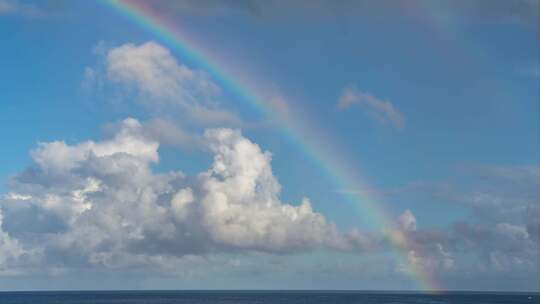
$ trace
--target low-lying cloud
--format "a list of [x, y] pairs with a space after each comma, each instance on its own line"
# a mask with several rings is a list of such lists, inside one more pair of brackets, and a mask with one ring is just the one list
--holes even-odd
[[343, 234], [321, 214], [313, 211], [308, 198], [297, 205], [284, 203], [278, 198], [281, 188], [270, 167], [271, 155], [233, 129], [207, 129], [201, 139], [215, 159], [209, 169], [194, 176], [185, 176], [182, 172], [154, 173], [151, 166], [159, 161], [159, 142], [145, 136], [143, 124], [129, 117], [123, 121], [112, 138], [69, 145], [62, 141], [42, 143], [32, 152], [33, 165], [12, 179], [9, 193], [0, 201], [6, 217], [16, 217], [18, 224], [2, 225], [9, 230], [0, 232], [1, 264], [9, 264], [9, 259], [16, 259], [26, 251], [36, 253], [41, 260], [57, 267], [102, 267], [113, 268], [144, 264], [162, 257], [181, 257], [216, 253], [255, 252], [287, 253], [325, 248], [336, 250], [360, 249], [365, 238], [357, 232]]

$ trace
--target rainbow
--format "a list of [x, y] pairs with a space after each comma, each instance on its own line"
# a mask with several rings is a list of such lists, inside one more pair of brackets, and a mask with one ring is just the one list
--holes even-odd
[[[206, 48], [202, 47], [176, 24], [151, 7], [150, 2], [123, 0], [100, 0], [103, 5], [116, 11], [153, 34], [159, 40], [183, 55], [188, 60], [207, 72], [243, 101], [274, 120], [278, 121], [284, 136], [297, 147], [332, 180], [340, 187], [346, 189], [369, 189], [366, 182], [348, 164], [342, 153], [337, 153], [334, 147], [338, 146], [332, 139], [316, 126], [308, 123], [299, 112], [292, 109], [285, 111], [277, 104], [271, 101], [268, 95], [244, 77], [224, 60], [220, 60], [219, 55]], [[379, 231], [389, 232], [394, 222], [386, 210], [364, 191], [360, 190], [345, 193], [346, 199], [359, 209], [359, 213], [364, 223]], [[432, 292], [442, 290], [431, 274], [413, 263], [409, 263], [407, 258], [412, 248], [405, 237], [388, 237], [395, 250], [395, 256], [411, 275], [417, 289]]]

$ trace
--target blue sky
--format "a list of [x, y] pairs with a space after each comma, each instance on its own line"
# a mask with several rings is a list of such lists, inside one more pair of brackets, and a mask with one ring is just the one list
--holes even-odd
[[[540, 143], [538, 5], [536, 1], [418, 1], [404, 9], [392, 2], [346, 2], [342, 7], [329, 1], [279, 3], [210, 1], [172, 4], [157, 0], [154, 9], [220, 58], [296, 111], [332, 139], [333, 150], [366, 181], [355, 190], [335, 182], [296, 143], [289, 141], [275, 121], [256, 110], [224, 83], [155, 34], [103, 4], [83, 1], [26, 1], [0, 0], [2, 110], [0, 134], [5, 142], [0, 152], [1, 210], [0, 281], [5, 289], [158, 288], [295, 288], [402, 289], [417, 288], [415, 275], [400, 270], [404, 263], [416, 263], [447, 289], [538, 290], [539, 216]], [[374, 230], [362, 221], [362, 208], [348, 201], [346, 193], [365, 191], [396, 220], [384, 232]], [[405, 262], [393, 260], [387, 233], [400, 233], [410, 240]], [[312, 211], [302, 212], [303, 198], [309, 198]], [[111, 219], [126, 223], [127, 231], [111, 225]], [[155, 226], [160, 222], [172, 230], [159, 231]], [[149, 204], [161, 212], [145, 214]], [[219, 210], [222, 195], [227, 203]]]

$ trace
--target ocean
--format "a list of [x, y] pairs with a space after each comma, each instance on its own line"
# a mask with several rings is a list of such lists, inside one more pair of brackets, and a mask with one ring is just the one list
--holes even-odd
[[415, 304], [419, 303], [446, 304], [518, 304], [540, 303], [540, 293], [472, 293], [458, 292], [438, 294], [399, 292], [367, 292], [345, 291], [48, 291], [44, 292], [0, 292], [0, 304], [27, 304], [31, 303], [46, 304], [177, 304], [209, 304], [213, 303], [222, 304], [250, 303], [263, 304], [277, 303], [290, 304], [326, 303], [339, 304]]

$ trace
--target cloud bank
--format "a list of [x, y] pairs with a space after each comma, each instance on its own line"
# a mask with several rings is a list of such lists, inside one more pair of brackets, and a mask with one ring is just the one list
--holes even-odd
[[359, 249], [365, 239], [357, 232], [342, 234], [321, 213], [314, 212], [308, 199], [304, 199], [298, 206], [279, 201], [280, 187], [270, 167], [271, 155], [233, 129], [207, 129], [202, 137], [202, 141], [213, 155], [213, 163], [209, 169], [194, 176], [185, 176], [182, 172], [155, 173], [151, 166], [159, 161], [159, 142], [145, 136], [143, 125], [135, 119], [129, 118], [123, 121], [112, 138], [69, 145], [62, 141], [42, 143], [31, 153], [34, 164], [11, 180], [10, 192], [1, 201], [1, 208], [12, 221], [2, 224], [8, 230], [0, 232], [0, 269], [9, 267], [11, 259], [16, 259], [26, 252], [30, 252], [47, 267], [94, 267], [117, 268], [154, 264], [158, 261], [196, 255], [249, 252], [289, 253], [324, 248], [339, 250]]
[[[159, 152], [160, 142], [148, 132], [144, 124], [133, 118], [128, 118], [117, 124], [113, 135], [98, 141], [90, 140], [71, 145], [61, 141], [41, 143], [31, 153], [33, 164], [12, 179], [9, 186], [9, 192], [0, 199], [0, 275], [5, 277], [39, 273], [58, 274], [75, 270], [130, 271], [137, 268], [162, 273], [203, 270], [212, 272], [214, 267], [234, 269], [238, 263], [246, 271], [260, 269], [254, 264], [273, 255], [290, 256], [300, 253], [329, 251], [341, 254], [353, 254], [359, 259], [360, 269], [370, 270], [369, 261], [377, 261], [379, 275], [414, 276], [412, 269], [418, 269], [449, 281], [458, 280], [457, 286], [468, 278], [512, 276], [518, 283], [526, 277], [530, 285], [535, 283], [530, 278], [539, 266], [540, 241], [539, 204], [536, 188], [539, 176], [537, 168], [487, 168], [480, 170], [495, 180], [488, 183], [504, 182], [494, 190], [478, 188], [475, 193], [442, 191], [438, 189], [414, 188], [414, 192], [432, 193], [432, 198], [446, 196], [449, 200], [466, 204], [475, 214], [474, 219], [459, 221], [447, 228], [420, 229], [415, 214], [408, 209], [396, 218], [394, 227], [381, 234], [367, 233], [354, 229], [346, 233], [340, 231], [323, 215], [313, 210], [307, 197], [297, 204], [280, 201], [281, 186], [272, 172], [270, 154], [242, 135], [239, 130], [224, 128], [207, 129], [199, 138], [200, 147], [212, 154], [213, 161], [207, 170], [188, 177], [180, 171], [158, 172], [153, 168], [160, 160]], [[384, 260], [385, 254], [393, 251], [395, 246], [399, 246], [406, 256], [402, 262]], [[509, 180], [520, 183], [521, 189], [509, 186]], [[330, 271], [349, 271], [335, 264]], [[408, 197], [403, 189], [398, 195]]]
[[[417, 263], [421, 267], [444, 269], [443, 275], [455, 281], [483, 277], [491, 283], [502, 277], [510, 277], [517, 282], [522, 281], [531, 286], [538, 286], [539, 281], [537, 275], [540, 268], [540, 220], [540, 168], [536, 165], [528, 166], [496, 166], [467, 168], [467, 175], [460, 178], [466, 182], [465, 186], [460, 184], [415, 183], [401, 188], [379, 193], [387, 201], [417, 201], [433, 204], [443, 204], [454, 205], [464, 208], [470, 212], [468, 216], [450, 223], [448, 227], [437, 229], [417, 229], [416, 219], [413, 214], [407, 212], [400, 216], [397, 222], [401, 228], [398, 232], [392, 232], [391, 236], [397, 239], [404, 238], [408, 244], [408, 259], [410, 263]], [[501, 281], [501, 289], [508, 283]], [[474, 182], [469, 182], [472, 177]]]

